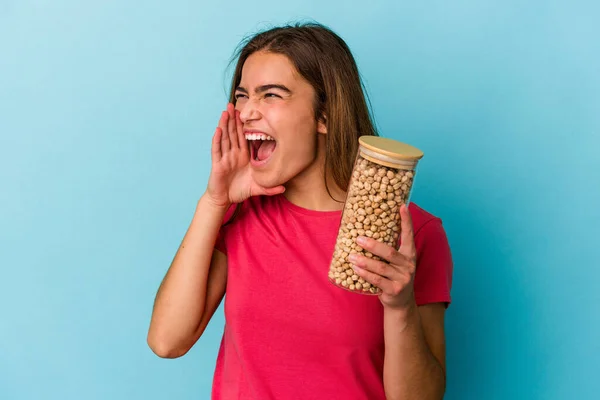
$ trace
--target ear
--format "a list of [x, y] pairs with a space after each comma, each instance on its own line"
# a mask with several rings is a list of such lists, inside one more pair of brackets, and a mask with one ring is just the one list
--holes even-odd
[[327, 134], [327, 119], [325, 115], [323, 115], [317, 122], [317, 132], [320, 134]]

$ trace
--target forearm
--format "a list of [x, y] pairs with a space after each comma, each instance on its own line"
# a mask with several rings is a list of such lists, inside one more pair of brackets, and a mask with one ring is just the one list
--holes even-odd
[[443, 398], [445, 387], [445, 374], [443, 368], [430, 350], [425, 338], [417, 306], [413, 303], [408, 309], [402, 310], [385, 309], [384, 316], [385, 359], [384, 366], [384, 384], [387, 400], [439, 400]]
[[167, 273], [160, 286], [156, 296], [148, 336], [150, 346], [164, 353], [185, 345], [194, 334], [200, 324], [206, 303], [207, 284], [214, 245], [227, 208], [215, 207], [203, 197], [198, 202], [193, 218]]

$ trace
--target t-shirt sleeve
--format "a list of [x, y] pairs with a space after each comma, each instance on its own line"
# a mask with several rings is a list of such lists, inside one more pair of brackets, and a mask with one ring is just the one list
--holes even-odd
[[224, 224], [231, 218], [235, 211], [237, 204], [232, 204], [226, 213], [224, 217], [220, 228], [217, 237], [214, 248], [220, 251], [225, 254], [227, 254], [226, 238], [229, 227]]
[[417, 263], [414, 281], [414, 286], [415, 300], [418, 305], [440, 302], [446, 303], [447, 308], [451, 301], [451, 292], [453, 268], [453, 263], [451, 251], [445, 230], [444, 230], [441, 219], [435, 218], [426, 222], [415, 234], [415, 243], [417, 255]]

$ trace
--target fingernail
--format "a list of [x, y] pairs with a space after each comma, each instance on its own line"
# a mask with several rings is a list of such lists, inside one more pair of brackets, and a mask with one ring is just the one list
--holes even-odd
[[366, 238], [362, 236], [359, 236], [357, 239], [357, 243], [363, 245], [361, 244], [365, 244], [366, 240]]
[[351, 254], [348, 256], [348, 260], [353, 263], [357, 261], [357, 256], [355, 254]]

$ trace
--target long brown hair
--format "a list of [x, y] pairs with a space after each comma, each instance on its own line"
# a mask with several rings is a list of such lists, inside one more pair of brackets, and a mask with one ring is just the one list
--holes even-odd
[[353, 55], [344, 40], [330, 29], [318, 23], [298, 23], [291, 25], [276, 27], [256, 34], [242, 41], [234, 56], [237, 61], [230, 88], [230, 102], [235, 103], [235, 90], [240, 84], [243, 66], [247, 58], [252, 54], [259, 51], [266, 51], [287, 56], [302, 77], [312, 85], [316, 93], [314, 101], [315, 120], [324, 121], [327, 127], [325, 158], [325, 172], [324, 177], [327, 190], [330, 195], [327, 177], [331, 177], [337, 186], [345, 192], [349, 182], [358, 147], [358, 137], [364, 135], [378, 135], [368, 104], [368, 98]]

